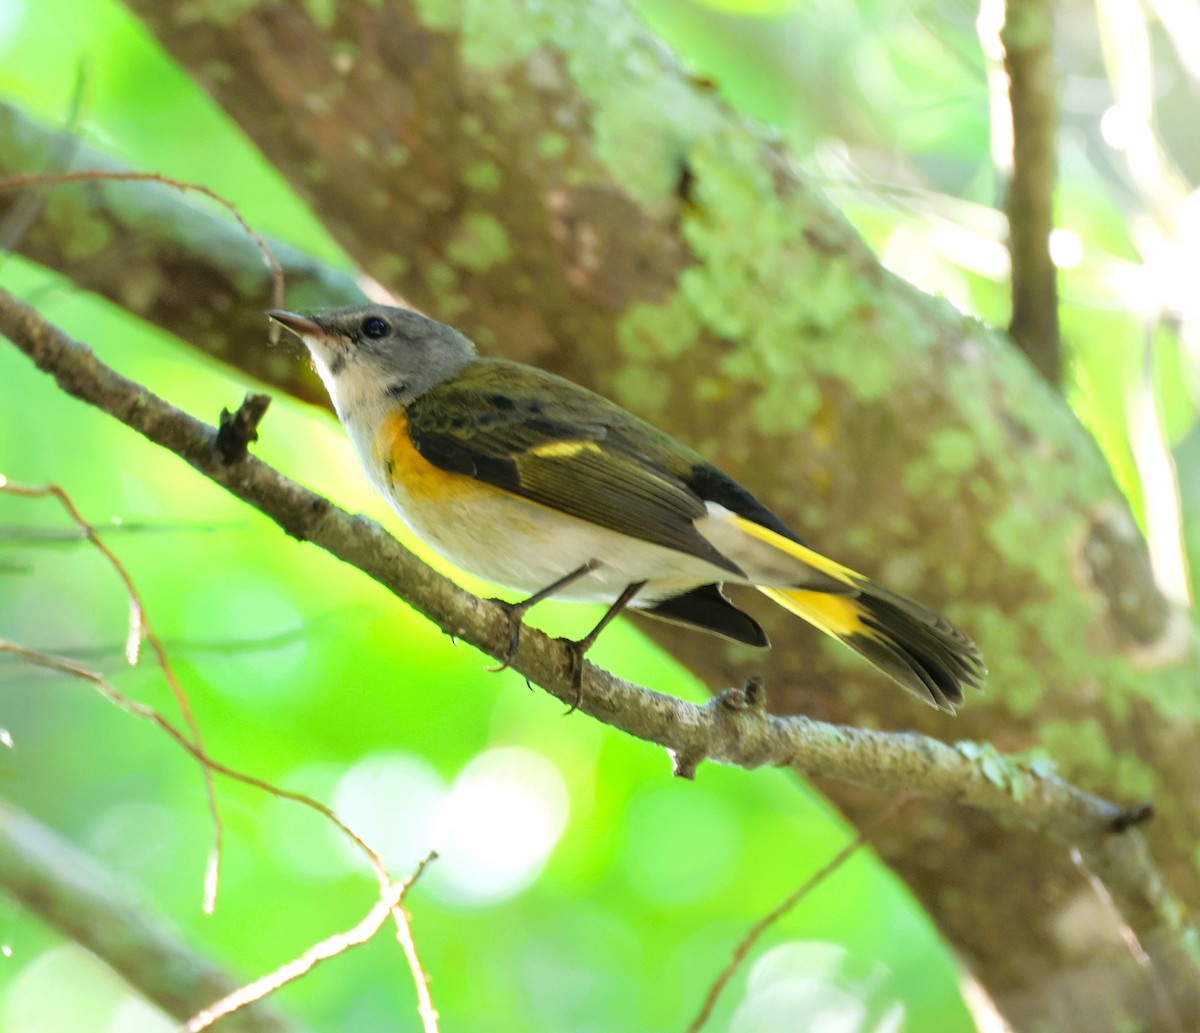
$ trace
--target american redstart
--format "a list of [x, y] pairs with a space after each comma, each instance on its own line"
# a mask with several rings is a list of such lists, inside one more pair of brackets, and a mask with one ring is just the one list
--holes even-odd
[[407, 309], [365, 305], [308, 316], [273, 310], [270, 317], [303, 339], [370, 480], [417, 536], [463, 570], [530, 595], [510, 608], [512, 660], [524, 612], [548, 597], [610, 604], [605, 617], [576, 647], [576, 678], [583, 654], [606, 624], [627, 605], [648, 615], [703, 629], [752, 646], [770, 645], [761, 625], [724, 597], [722, 583], [748, 584], [856, 651], [922, 701], [949, 713], [963, 700], [962, 685], [978, 686], [986, 671], [975, 645], [942, 616], [817, 553], [742, 487], [702, 457], [601, 396], [548, 372], [505, 359], [478, 357], [471, 340], [447, 326]]

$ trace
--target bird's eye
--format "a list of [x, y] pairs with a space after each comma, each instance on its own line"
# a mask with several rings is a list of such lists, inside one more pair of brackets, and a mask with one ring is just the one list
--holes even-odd
[[389, 324], [383, 319], [376, 316], [365, 318], [361, 326], [362, 333], [368, 338], [377, 339], [385, 337], [390, 331]]

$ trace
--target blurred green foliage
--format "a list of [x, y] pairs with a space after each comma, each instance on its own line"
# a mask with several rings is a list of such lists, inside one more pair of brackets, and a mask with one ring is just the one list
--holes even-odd
[[[653, 1030], [683, 1027], [743, 932], [845, 844], [850, 832], [817, 795], [783, 774], [702, 768], [697, 784], [676, 783], [663, 754], [562, 709], [511, 673], [486, 675], [484, 657], [452, 643], [382, 590], [313, 547], [300, 544], [113, 421], [67, 398], [15, 351], [0, 347], [0, 471], [16, 482], [63, 484], [130, 568], [189, 693], [211, 752], [226, 763], [332, 802], [404, 872], [437, 841], [445, 853], [410, 899], [416, 935], [447, 1030]], [[641, 14], [734, 103], [777, 130], [895, 270], [995, 323], [1007, 319], [1001, 187], [991, 156], [987, 65], [971, 4], [816, 0], [639, 0]], [[203, 862], [211, 832], [196, 766], [155, 731], [104, 703], [84, 685], [0, 664], [0, 722], [16, 743], [0, 757], [0, 790], [123, 874], [194, 943], [246, 976], [258, 976], [361, 917], [374, 898], [372, 877], [320, 818], [229, 782], [219, 786], [228, 835], [220, 907], [210, 919], [199, 913]], [[1069, 8], [1060, 218], [1080, 254], [1062, 276], [1071, 401], [1106, 453], [1140, 516], [1166, 500], [1146, 489], [1131, 444], [1128, 396], [1140, 382], [1153, 392], [1166, 442], [1179, 444], [1187, 542], [1200, 548], [1200, 478], [1187, 313], [1178, 293], [1154, 303], [1149, 240], [1187, 260], [1189, 222], [1155, 236], [1146, 191], [1133, 188], [1099, 133], [1098, 116], [1113, 104], [1088, 8]], [[252, 224], [339, 263], [340, 250], [250, 144], [112, 0], [12, 0], [0, 9], [0, 95], [51, 122], [63, 122], [79, 71], [85, 137], [135, 166], [206, 184], [235, 201]], [[767, 936], [725, 997], [711, 1028], [761, 1032], [796, 1028], [797, 1016], [823, 1016], [829, 1029], [955, 1031], [972, 1028], [956, 988], [956, 969], [918, 908], [874, 858], [861, 853]], [[0, 497], [0, 635], [99, 667], [126, 693], [175, 713], [152, 663], [124, 664], [125, 603], [115, 577], [51, 503]], [[0, 899], [0, 1033], [170, 1028], [91, 959]], [[136, 380], [210, 421], [251, 385], [46, 273], [8, 258], [0, 280]], [[280, 993], [278, 1002], [317, 1030], [419, 1029], [410, 982], [397, 945], [385, 935]], [[396, 524], [362, 482], [348, 445], [328, 416], [276, 399], [257, 450], [270, 463], [346, 505]], [[700, 698], [692, 679], [624, 622], [601, 639], [597, 660], [663, 690]], [[550, 607], [536, 618], [553, 631], [587, 628], [591, 612]], [[1157, 66], [1178, 73], [1179, 62], [1155, 28]], [[1194, 177], [1182, 155], [1178, 180]]]

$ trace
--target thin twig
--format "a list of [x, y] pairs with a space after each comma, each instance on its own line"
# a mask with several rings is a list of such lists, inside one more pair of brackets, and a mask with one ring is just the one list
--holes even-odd
[[[200, 1011], [180, 1027], [180, 1033], [200, 1033], [222, 1019], [258, 1001], [306, 974], [319, 964], [370, 941], [396, 909], [401, 907], [407, 893], [420, 878], [426, 868], [436, 857], [436, 852], [430, 852], [420, 863], [412, 875], [402, 883], [392, 885], [386, 897], [377, 901], [364, 918], [349, 930], [331, 936], [315, 944], [298, 957], [259, 979], [240, 988]], [[427, 983], [418, 979], [418, 993], [421, 998], [419, 1009], [426, 1033], [437, 1033], [436, 1014], [428, 997]], [[417, 962], [414, 971], [421, 970]]]
[[421, 961], [407, 914], [403, 909], [403, 901], [408, 891], [422, 875], [426, 867], [438, 857], [436, 850], [431, 850], [403, 887], [400, 896], [392, 909], [393, 914], [400, 913], [405, 921], [396, 921], [396, 937], [404, 952], [413, 977], [418, 999], [418, 1013], [422, 1021], [424, 1033], [438, 1033], [438, 1013], [433, 1003], [429, 988], [428, 974]]
[[314, 810], [335, 824], [367, 858], [381, 883], [388, 885], [391, 879], [380, 856], [327, 806], [314, 799], [228, 767], [208, 756], [155, 709], [125, 696], [100, 674], [82, 666], [67, 658], [30, 649], [0, 638], [0, 652], [9, 653], [33, 665], [57, 671], [93, 684], [107, 700], [131, 714], [156, 725], [197, 760], [215, 773], [284, 799], [288, 799]]
[[[99, 537], [94, 528], [83, 516], [66, 491], [56, 483], [38, 487], [15, 484], [0, 473], [0, 491], [25, 498], [55, 497], [88, 542], [100, 552], [116, 572], [124, 587], [129, 600], [129, 628], [125, 649], [126, 658], [131, 667], [138, 663], [142, 637], [149, 642], [199, 753], [203, 755], [203, 738], [186, 693], [176, 674], [160, 639], [149, 623], [141, 596], [132, 578], [120, 560]], [[224, 831], [211, 770], [202, 763], [201, 767], [208, 805], [213, 823], [214, 835], [206, 866], [203, 903], [205, 913], [211, 914], [215, 908], [224, 838]]]
[[[251, 227], [234, 203], [205, 185], [183, 181], [157, 173], [92, 169], [58, 173], [26, 173], [0, 179], [0, 192], [34, 186], [50, 186], [84, 181], [155, 182], [179, 191], [199, 193], [228, 210], [239, 225], [260, 251], [272, 272], [272, 307], [282, 307], [284, 302], [284, 278], [281, 264], [264, 238]], [[277, 341], [277, 332], [270, 327], [270, 340]]]
[[1079, 849], [1073, 846], [1069, 852], [1071, 861], [1086, 881], [1107, 915], [1111, 918], [1129, 954], [1144, 974], [1157, 1008], [1167, 1027], [1176, 1033], [1184, 1033], [1184, 1027], [1160, 973], [1142, 944], [1137, 934], [1123, 917], [1107, 886], [1087, 865]]
[[210, 771], [261, 790], [275, 797], [292, 801], [315, 811], [334, 824], [367, 858], [379, 884], [381, 901], [395, 921], [399, 941], [404, 949], [417, 993], [419, 1011], [429, 1033], [436, 1029], [436, 1013], [429, 996], [427, 974], [422, 967], [413, 944], [407, 913], [393, 898], [396, 885], [379, 854], [328, 806], [299, 792], [288, 790], [231, 768], [211, 758], [155, 709], [125, 696], [98, 673], [83, 667], [68, 659], [38, 652], [0, 638], [0, 652], [10, 653], [31, 664], [60, 672], [92, 684], [107, 700], [129, 713], [157, 726]]
[[[79, 121], [86, 81], [85, 66], [81, 61], [76, 70], [76, 75], [71, 97], [68, 105], [64, 131], [57, 137], [56, 144], [48, 160], [48, 167], [42, 174], [54, 174], [67, 168], [74, 160], [80, 146]], [[46, 192], [29, 194], [20, 198], [0, 222], [0, 252], [4, 253], [0, 258], [1, 263], [15, 249], [29, 227], [39, 216], [46, 202]]]
[[686, 1033], [697, 1033], [708, 1021], [720, 995], [759, 939], [769, 928], [800, 903], [825, 880], [839, 869], [863, 846], [883, 823], [897, 814], [913, 797], [908, 793], [901, 793], [860, 829], [855, 837], [847, 844], [824, 866], [812, 875], [775, 908], [755, 924], [733, 951], [730, 960], [711, 985], [698, 1014], [687, 1028]]
[[[300, 347], [285, 341], [282, 349], [262, 347], [273, 325], [262, 312], [278, 305], [280, 282], [254, 242], [222, 206], [195, 203], [194, 197], [147, 180], [112, 188], [106, 183], [31, 188], [0, 194], [0, 221], [27, 196], [55, 198], [55, 219], [35, 221], [16, 243], [17, 252], [37, 264], [61, 273], [81, 289], [94, 293], [195, 346], [204, 341], [211, 357], [309, 403], [329, 407], [328, 396]], [[361, 303], [365, 297], [351, 272], [326, 266], [282, 241], [261, 234], [284, 271], [288, 302], [334, 306]], [[50, 129], [11, 106], [0, 103], [0, 178], [45, 170], [47, 157], [63, 147], [64, 134]], [[70, 167], [126, 172], [111, 156], [82, 143]], [[61, 281], [46, 280], [44, 286], [32, 288], [26, 299], [32, 302], [39, 294], [67, 289]], [[171, 289], [155, 289], [164, 268], [170, 268]]]

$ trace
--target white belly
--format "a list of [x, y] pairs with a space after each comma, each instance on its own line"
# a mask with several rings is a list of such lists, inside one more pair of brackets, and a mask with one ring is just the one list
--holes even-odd
[[645, 542], [512, 496], [497, 493], [484, 499], [446, 505], [437, 513], [424, 504], [409, 508], [393, 497], [394, 508], [421, 539], [461, 569], [494, 583], [532, 594], [588, 563], [596, 569], [556, 593], [557, 599], [610, 604], [630, 583], [648, 582], [633, 604], [646, 605], [698, 586], [726, 579], [729, 572], [687, 554]]

